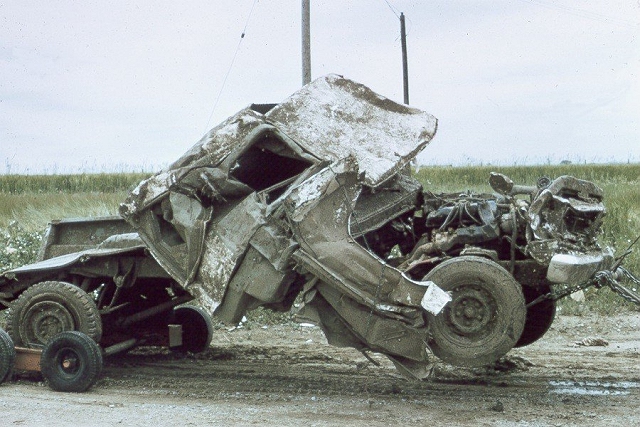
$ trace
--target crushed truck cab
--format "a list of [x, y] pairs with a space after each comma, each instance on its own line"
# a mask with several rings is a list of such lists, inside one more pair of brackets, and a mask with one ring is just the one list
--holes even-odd
[[429, 371], [431, 353], [455, 365], [480, 366], [494, 362], [515, 346], [527, 345], [541, 338], [555, 319], [555, 300], [581, 288], [608, 285], [629, 300], [639, 299], [617, 281], [622, 276], [635, 280], [597, 239], [605, 212], [602, 192], [595, 184], [570, 177], [540, 180], [535, 187], [516, 185], [506, 176], [495, 173], [489, 179], [493, 194], [433, 194], [411, 176], [410, 163], [435, 135], [438, 121], [426, 112], [386, 99], [360, 84], [333, 74], [310, 83], [279, 104], [252, 104], [215, 127], [171, 166], [140, 183], [121, 205], [113, 236], [104, 236], [105, 222], [87, 222], [101, 238], [58, 247], [47, 237], [41, 262], [3, 273], [0, 279], [0, 302], [11, 309], [9, 334], [23, 345], [41, 344], [54, 332], [78, 329], [100, 342], [108, 355], [147, 343], [175, 342], [171, 327], [180, 326], [178, 345], [189, 351], [202, 351], [211, 339], [210, 313], [226, 323], [238, 323], [247, 311], [260, 307], [287, 312], [299, 300], [299, 316], [320, 326], [331, 344], [386, 354], [404, 374], [423, 379]]

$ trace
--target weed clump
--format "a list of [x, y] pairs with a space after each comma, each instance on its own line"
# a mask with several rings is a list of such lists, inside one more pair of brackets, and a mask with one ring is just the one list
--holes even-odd
[[0, 229], [0, 272], [19, 267], [23, 265], [31, 263], [35, 261], [42, 241], [43, 233], [37, 231], [29, 232], [25, 231], [17, 221], [12, 221], [6, 229]]

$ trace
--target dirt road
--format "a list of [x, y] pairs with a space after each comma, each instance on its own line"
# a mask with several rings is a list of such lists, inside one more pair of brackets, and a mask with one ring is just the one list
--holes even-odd
[[[559, 317], [550, 332], [540, 341], [528, 347], [512, 351], [504, 362], [490, 369], [460, 369], [436, 363], [430, 381], [413, 381], [401, 377], [384, 357], [372, 356], [382, 366], [375, 366], [356, 351], [329, 346], [318, 328], [283, 326], [256, 327], [216, 332], [211, 350], [201, 355], [182, 357], [159, 349], [149, 349], [107, 361], [103, 375], [90, 391], [80, 394], [57, 393], [52, 391], [35, 375], [23, 375], [0, 386], [2, 425], [36, 426], [75, 425], [177, 425], [386, 426], [390, 425], [505, 426], [556, 426], [579, 425], [602, 426], [640, 426], [640, 313], [609, 318]], [[575, 343], [603, 344], [596, 339], [607, 340], [608, 346], [579, 345]]]

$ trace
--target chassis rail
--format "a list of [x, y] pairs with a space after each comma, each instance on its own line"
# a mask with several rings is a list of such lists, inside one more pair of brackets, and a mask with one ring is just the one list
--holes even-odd
[[601, 288], [607, 286], [618, 295], [630, 302], [640, 306], [640, 295], [635, 288], [629, 288], [620, 283], [620, 279], [626, 279], [638, 287], [640, 287], [640, 280], [624, 267], [618, 266], [615, 271], [605, 270], [595, 273], [591, 279], [583, 283], [574, 286], [570, 286], [558, 291], [552, 291], [542, 295], [530, 302], [527, 306], [528, 308], [545, 300], [557, 301], [576, 292], [586, 289], [590, 287]]

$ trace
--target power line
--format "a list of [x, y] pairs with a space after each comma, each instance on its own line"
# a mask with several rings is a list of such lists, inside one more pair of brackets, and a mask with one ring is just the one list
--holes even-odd
[[228, 69], [223, 80], [222, 85], [214, 103], [213, 107], [207, 121], [205, 129], [203, 133], [206, 133], [209, 129], [210, 122], [221, 97], [222, 94], [238, 53], [242, 42], [245, 36], [249, 21], [251, 17], [256, 4], [258, 0], [254, 0], [248, 16], [244, 26], [239, 40], [235, 51]]
[[400, 19], [400, 16], [396, 9], [390, 4], [388, 0], [383, 0], [392, 12], [396, 17], [396, 18]]

